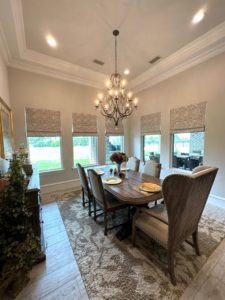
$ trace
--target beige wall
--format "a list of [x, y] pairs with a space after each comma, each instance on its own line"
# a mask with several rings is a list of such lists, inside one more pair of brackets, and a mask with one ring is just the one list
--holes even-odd
[[[43, 108], [57, 110], [61, 111], [62, 137], [62, 154], [64, 170], [62, 171], [41, 175], [41, 183], [45, 185], [58, 182], [72, 180], [77, 177], [77, 173], [72, 169], [73, 163], [72, 137], [71, 133], [72, 129], [72, 112], [90, 113], [95, 114], [94, 106], [94, 100], [98, 92], [96, 89], [81, 85], [64, 81], [28, 72], [10, 68], [9, 71], [10, 95], [13, 113], [14, 130], [16, 149], [22, 143], [26, 143], [25, 122], [25, 116], [24, 111], [25, 107]], [[104, 141], [105, 133], [104, 122], [104, 118], [98, 115], [98, 131], [99, 135], [98, 142], [99, 163], [103, 165], [105, 156]], [[125, 135], [125, 150], [128, 151], [128, 142]]]
[[9, 92], [8, 81], [8, 74], [7, 65], [6, 67], [0, 52], [0, 97], [5, 101], [8, 106], [10, 106]]
[[171, 78], [138, 94], [140, 101], [139, 108], [135, 117], [132, 117], [130, 129], [130, 150], [132, 154], [138, 157], [142, 157], [140, 134], [140, 116], [154, 112], [162, 112], [161, 133], [161, 161], [164, 168], [169, 168], [170, 164], [170, 145], [169, 120], [170, 109], [173, 108], [198, 102], [207, 101], [206, 123], [205, 142], [205, 153], [204, 164], [211, 165], [219, 167], [219, 171], [213, 188], [212, 193], [220, 197], [225, 198], [225, 53]]

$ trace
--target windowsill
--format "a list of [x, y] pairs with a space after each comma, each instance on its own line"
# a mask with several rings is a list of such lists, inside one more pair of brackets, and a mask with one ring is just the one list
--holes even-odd
[[63, 169], [59, 169], [44, 171], [39, 171], [39, 174], [42, 175], [48, 175], [57, 173], [61, 173], [65, 171], [65, 169], [61, 168]]
[[[82, 167], [87, 168], [93, 167], [97, 167], [100, 165], [96, 164], [91, 164], [93, 165], [82, 165]], [[72, 170], [77, 170], [77, 168], [78, 167], [74, 166], [73, 165]]]
[[165, 168], [162, 169], [166, 170], [171, 171], [175, 173], [184, 173], [191, 174], [192, 171], [179, 168], [175, 168], [171, 167], [173, 168], [167, 168], [169, 169]]

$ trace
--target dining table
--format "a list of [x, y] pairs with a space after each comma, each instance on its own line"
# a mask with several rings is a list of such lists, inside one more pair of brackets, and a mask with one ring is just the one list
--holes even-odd
[[96, 166], [86, 168], [88, 169], [94, 169], [99, 175], [100, 173], [103, 183], [104, 189], [115, 196], [118, 200], [118, 201], [135, 206], [148, 204], [149, 202], [153, 202], [158, 200], [162, 198], [162, 194], [161, 191], [155, 192], [150, 192], [144, 191], [140, 189], [140, 184], [145, 183], [152, 183], [156, 184], [160, 186], [162, 185], [162, 180], [155, 177], [147, 175], [143, 173], [127, 169], [127, 168], [122, 169], [122, 173], [125, 175], [122, 177], [120, 182], [116, 184], [106, 183], [106, 179], [113, 177], [119, 177], [118, 173], [115, 175], [109, 170], [115, 170], [116, 166], [114, 165], [104, 165], [102, 166]]
[[[147, 206], [149, 202], [154, 202], [163, 198], [161, 190], [156, 192], [150, 192], [144, 191], [139, 188], [142, 183], [152, 183], [161, 186], [162, 184], [162, 180], [155, 177], [147, 175], [143, 173], [131, 170], [127, 168], [122, 169], [123, 175], [120, 182], [115, 184], [111, 184], [110, 179], [108, 184], [106, 183], [107, 179], [114, 177], [116, 178], [120, 178], [118, 173], [113, 173], [116, 169], [116, 165], [103, 165], [99, 166], [96, 166], [85, 168], [87, 174], [87, 169], [93, 169], [101, 176], [103, 184], [104, 189], [115, 197], [116, 197], [118, 201], [128, 204], [132, 206], [134, 213], [138, 206]], [[117, 236], [120, 240], [126, 238], [131, 232], [131, 219], [117, 234]]]

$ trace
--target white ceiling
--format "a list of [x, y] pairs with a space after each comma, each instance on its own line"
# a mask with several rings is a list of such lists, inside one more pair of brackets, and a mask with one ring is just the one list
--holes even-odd
[[[225, 20], [225, 0], [219, 0], [112, 0], [22, 0], [26, 42], [28, 48], [72, 63], [89, 69], [107, 74], [112, 72], [114, 68], [114, 43], [112, 32], [116, 28], [120, 29], [119, 43], [119, 68], [122, 72], [128, 66], [131, 70], [131, 78], [135, 77], [150, 68], [149, 60], [158, 55], [165, 58]], [[194, 26], [191, 22], [193, 15], [202, 7], [206, 7], [207, 13], [202, 23]], [[58, 40], [58, 49], [52, 49], [46, 44], [45, 37], [48, 32]], [[98, 59], [104, 61], [105, 65], [101, 67], [93, 63], [93, 59]]]
[[[102, 87], [102, 83], [106, 76], [114, 71], [114, 40], [112, 34], [113, 29], [120, 29], [120, 34], [118, 40], [118, 66], [121, 73], [127, 67], [131, 70], [130, 85], [138, 90], [145, 88], [194, 65], [225, 51], [225, 0], [89, 0], [0, 0], [0, 50], [4, 55], [6, 62], [11, 66], [72, 81], [97, 87]], [[193, 15], [201, 8], [206, 8], [206, 15], [203, 21], [195, 26], [191, 22]], [[58, 47], [54, 49], [49, 47], [45, 39], [46, 34], [51, 34], [57, 39]], [[152, 66], [148, 61], [158, 55], [162, 57], [161, 61]], [[105, 66], [99, 66], [93, 63], [94, 58], [105, 62]]]

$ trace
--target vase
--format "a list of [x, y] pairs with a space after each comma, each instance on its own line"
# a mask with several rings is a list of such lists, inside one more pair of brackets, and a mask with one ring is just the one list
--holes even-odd
[[117, 169], [118, 175], [121, 171], [121, 164], [123, 163], [117, 163]]

